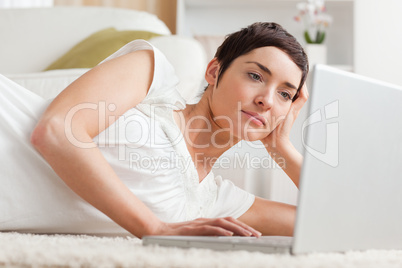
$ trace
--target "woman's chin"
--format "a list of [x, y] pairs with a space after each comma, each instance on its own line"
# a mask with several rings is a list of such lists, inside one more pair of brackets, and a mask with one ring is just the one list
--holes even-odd
[[252, 142], [254, 141], [258, 141], [265, 138], [266, 137], [271, 133], [265, 130], [265, 131], [256, 132], [256, 130], [255, 129], [250, 132], [244, 133], [242, 138], [243, 140]]

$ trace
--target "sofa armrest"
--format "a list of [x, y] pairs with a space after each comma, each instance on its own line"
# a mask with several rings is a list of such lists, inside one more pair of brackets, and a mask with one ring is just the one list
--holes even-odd
[[70, 84], [79, 77], [90, 69], [64, 69], [62, 70], [55, 70], [43, 72], [39, 72], [19, 74], [6, 74], [4, 75], [18, 84], [40, 96], [45, 99], [51, 99], [55, 97]]

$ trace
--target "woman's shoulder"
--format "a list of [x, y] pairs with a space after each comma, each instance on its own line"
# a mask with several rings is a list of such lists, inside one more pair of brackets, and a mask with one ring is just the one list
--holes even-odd
[[[172, 105], [175, 109], [179, 110], [184, 108], [186, 103], [184, 99], [177, 90], [177, 86], [179, 80], [172, 65], [161, 51], [156, 47], [147, 41], [143, 40], [134, 40], [124, 46], [101, 62], [100, 65], [114, 60], [118, 58], [127, 58], [129, 63], [119, 67], [120, 71], [130, 74], [133, 70], [133, 64], [137, 65], [143, 65], [145, 66], [149, 64], [153, 66], [153, 70], [151, 74], [152, 78], [151, 84], [145, 97], [140, 103], [145, 104]], [[148, 64], [142, 64], [138, 59]]]
[[109, 56], [101, 62], [98, 64], [101, 64], [115, 58], [134, 52], [138, 51], [149, 50], [155, 51], [155, 47], [153, 45], [146, 41], [141, 39], [137, 39], [128, 43], [115, 52], [111, 55]]
[[147, 41], [143, 40], [136, 40], [127, 44], [103, 61], [106, 61], [121, 56], [144, 50], [149, 51], [153, 51], [153, 66], [154, 66], [152, 82], [147, 95], [141, 103], [146, 104], [171, 105], [176, 110], [180, 110], [184, 108], [186, 103], [185, 99], [182, 97], [177, 88], [179, 81], [173, 66], [162, 52], [156, 47]]

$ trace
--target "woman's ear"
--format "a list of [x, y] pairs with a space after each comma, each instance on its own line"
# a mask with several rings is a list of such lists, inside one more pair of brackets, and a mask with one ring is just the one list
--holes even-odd
[[209, 85], [215, 85], [217, 81], [219, 69], [220, 66], [219, 65], [217, 58], [213, 58], [209, 63], [206, 70], [205, 77], [206, 80]]

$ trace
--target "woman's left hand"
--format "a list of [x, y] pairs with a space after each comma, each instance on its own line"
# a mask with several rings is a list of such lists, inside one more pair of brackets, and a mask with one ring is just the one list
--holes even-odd
[[300, 90], [300, 93], [297, 99], [292, 103], [288, 112], [285, 117], [269, 135], [261, 140], [261, 141], [269, 152], [277, 151], [278, 147], [282, 148], [290, 142], [289, 137], [291, 128], [293, 125], [299, 113], [303, 106], [306, 102], [308, 98], [308, 93], [306, 84], [304, 84]]
[[298, 188], [301, 168], [303, 162], [303, 158], [290, 141], [289, 137], [290, 131], [301, 109], [308, 99], [308, 94], [306, 85], [304, 84], [300, 91], [299, 97], [292, 103], [288, 113], [275, 129], [266, 137], [261, 140], [268, 152], [276, 163], [281, 167]]

